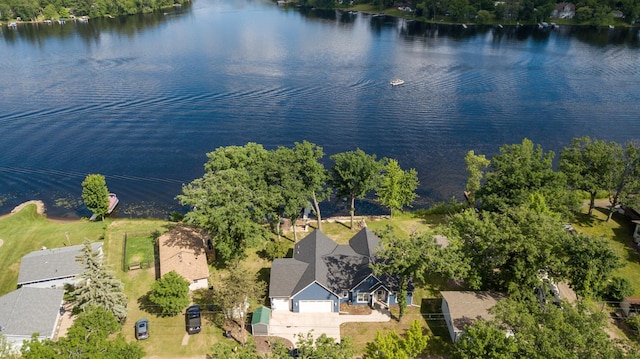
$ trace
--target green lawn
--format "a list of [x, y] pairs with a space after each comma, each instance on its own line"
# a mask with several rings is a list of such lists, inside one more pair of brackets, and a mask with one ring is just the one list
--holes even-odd
[[585, 211], [577, 217], [577, 222], [573, 225], [579, 232], [606, 239], [614, 250], [619, 254], [625, 265], [616, 271], [614, 275], [620, 276], [630, 280], [634, 288], [634, 296], [640, 296], [640, 257], [636, 249], [637, 247], [632, 238], [633, 230], [632, 224], [626, 216], [615, 213], [610, 221], [606, 222], [608, 212], [602, 208], [596, 208], [593, 212], [592, 216], [588, 216]]
[[157, 237], [153, 234], [132, 236], [127, 235], [126, 246], [126, 251], [125, 266], [134, 263], [148, 263], [153, 266], [154, 260], [154, 244]]
[[71, 222], [51, 221], [38, 214], [35, 205], [31, 204], [17, 213], [0, 219], [0, 238], [4, 242], [0, 249], [0, 296], [16, 289], [21, 257], [35, 250], [39, 250], [43, 247], [52, 248], [81, 244], [86, 237], [95, 242], [103, 239], [104, 229], [108, 224], [110, 220], [103, 222], [92, 222], [84, 220]]

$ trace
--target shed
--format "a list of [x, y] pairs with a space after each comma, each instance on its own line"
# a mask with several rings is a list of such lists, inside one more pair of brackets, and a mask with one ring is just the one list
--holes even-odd
[[271, 315], [271, 311], [269, 308], [262, 306], [255, 310], [253, 313], [251, 324], [252, 328], [252, 334], [255, 336], [265, 336], [269, 335], [269, 324]]

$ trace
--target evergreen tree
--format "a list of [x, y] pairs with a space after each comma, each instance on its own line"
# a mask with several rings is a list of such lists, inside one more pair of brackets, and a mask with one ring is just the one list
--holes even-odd
[[127, 297], [124, 293], [124, 287], [122, 282], [116, 278], [114, 272], [107, 269], [102, 260], [102, 253], [97, 251], [93, 251], [90, 239], [85, 239], [84, 243], [83, 253], [75, 259], [83, 265], [85, 269], [78, 277], [80, 280], [72, 294], [78, 302], [78, 307], [83, 310], [89, 307], [101, 307], [110, 312], [121, 322], [126, 318]]

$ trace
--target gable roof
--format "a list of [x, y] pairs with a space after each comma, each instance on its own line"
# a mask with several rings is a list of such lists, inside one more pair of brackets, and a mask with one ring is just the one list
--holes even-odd
[[184, 226], [178, 226], [170, 231], [160, 236], [158, 241], [159, 245], [160, 271], [161, 276], [172, 271], [175, 271], [190, 282], [209, 277], [209, 271], [203, 238], [195, 229]]
[[262, 306], [258, 308], [253, 312], [251, 324], [253, 325], [258, 324], [269, 324], [270, 321], [271, 311], [270, 309], [264, 306]]
[[[82, 254], [84, 245], [73, 246], [35, 251], [34, 251], [22, 257], [18, 279], [18, 287], [30, 283], [73, 277], [83, 272], [85, 268], [82, 264], [76, 261], [76, 257]], [[95, 242], [91, 244], [93, 252], [102, 249], [103, 242]]]
[[367, 228], [364, 228], [351, 239], [348, 245], [339, 245], [318, 230], [311, 233], [294, 246], [293, 258], [278, 259], [272, 263], [269, 291], [269, 297], [288, 297], [297, 293], [315, 282], [339, 296], [346, 290], [350, 290], [358, 283], [373, 272], [369, 266], [372, 261], [380, 239]]
[[498, 301], [506, 298], [503, 294], [490, 291], [440, 291], [441, 295], [447, 303], [452, 324], [455, 331], [463, 331], [465, 326], [470, 324], [477, 319], [482, 319], [489, 320], [493, 318], [493, 314], [489, 313], [489, 309], [496, 305]]
[[40, 337], [45, 337], [52, 338], [56, 327], [59, 314], [59, 310], [63, 300], [64, 289], [23, 287], [0, 297], [0, 327], [2, 327], [2, 334], [9, 336], [22, 336], [29, 337], [34, 333], [39, 333]]

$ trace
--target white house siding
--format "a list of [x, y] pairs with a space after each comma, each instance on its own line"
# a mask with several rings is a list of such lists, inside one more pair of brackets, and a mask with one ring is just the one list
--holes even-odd
[[199, 289], [207, 289], [208, 287], [208, 279], [206, 278], [202, 278], [204, 279], [198, 279], [193, 281], [189, 286], [190, 291], [193, 291]]
[[274, 311], [281, 311], [279, 310], [285, 311], [289, 311], [290, 309], [290, 302], [289, 298], [271, 298], [271, 310]]

